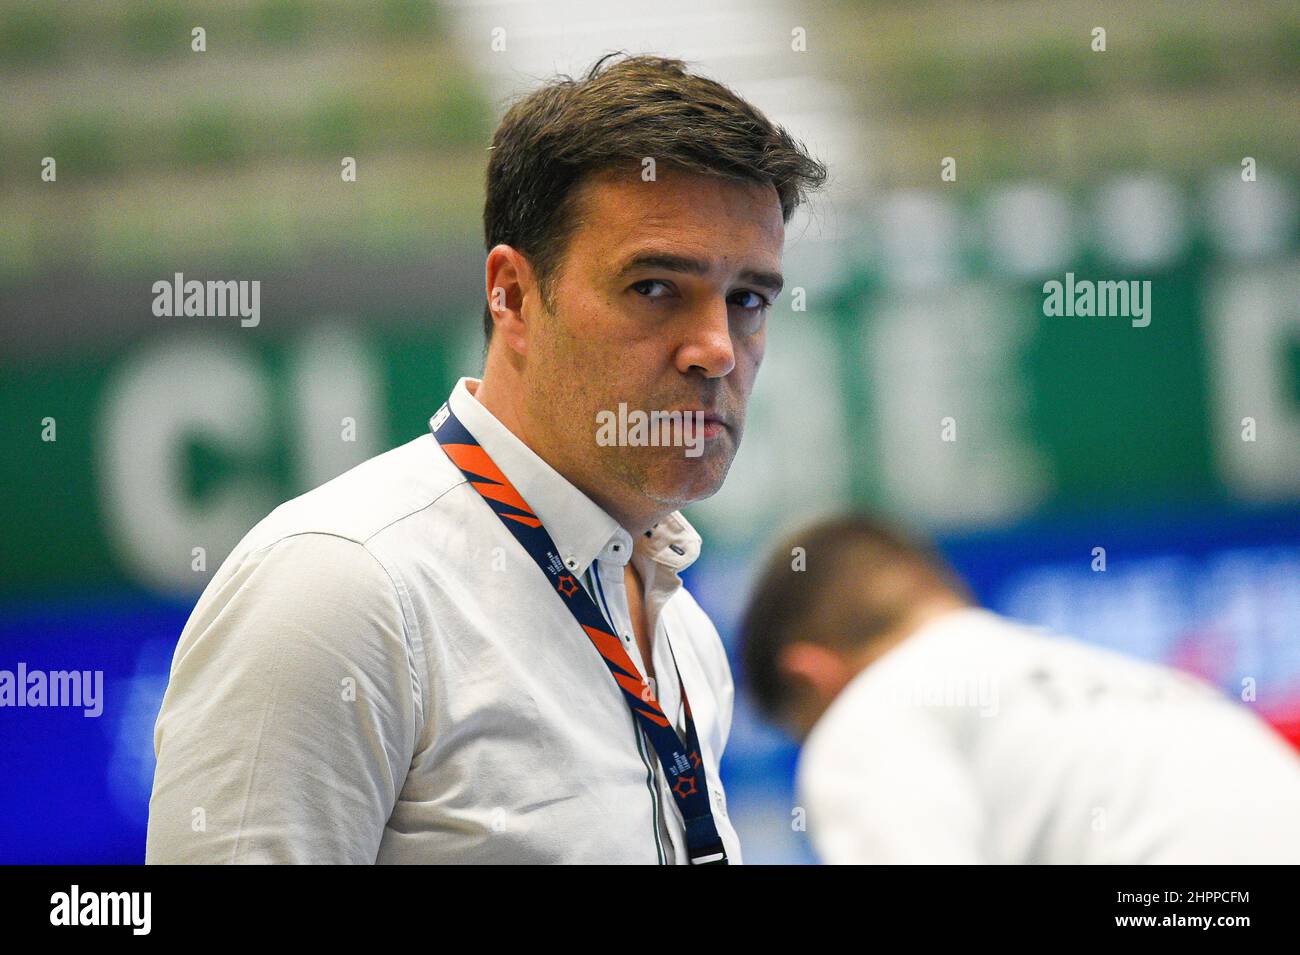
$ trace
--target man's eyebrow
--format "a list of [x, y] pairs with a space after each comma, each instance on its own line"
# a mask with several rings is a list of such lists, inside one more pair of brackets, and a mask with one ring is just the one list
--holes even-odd
[[[632, 255], [619, 270], [616, 277], [621, 278], [635, 272], [650, 269], [658, 269], [700, 276], [708, 274], [710, 267], [704, 260], [673, 253], [650, 251], [642, 251]], [[783, 287], [784, 281], [780, 273], [770, 271], [746, 269], [740, 273], [741, 280], [770, 290], [774, 294], [779, 293]]]

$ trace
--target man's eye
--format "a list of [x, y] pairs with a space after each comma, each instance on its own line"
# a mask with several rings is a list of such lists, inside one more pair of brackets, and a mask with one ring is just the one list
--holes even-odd
[[737, 294], [742, 297], [748, 296], [752, 299], [748, 304], [736, 303], [742, 308], [747, 310], [758, 309], [767, 309], [772, 305], [771, 301], [765, 297], [749, 290], [745, 290]]
[[[665, 281], [654, 279], [646, 279], [633, 284], [629, 287], [648, 299], [655, 300], [662, 299], [671, 294], [671, 285]], [[768, 298], [750, 290], [744, 290], [734, 295], [731, 303], [736, 306], [748, 311], [759, 310], [766, 310], [771, 307], [772, 303]], [[663, 292], [659, 294], [653, 294], [656, 287], [663, 288]]]
[[667, 289], [668, 285], [664, 281], [651, 279], [649, 280], [643, 280], [632, 285], [631, 288], [638, 291], [647, 290], [644, 293], [646, 297], [655, 298], [662, 298], [664, 295], [654, 296], [649, 294], [648, 289], [654, 286], [660, 286]]

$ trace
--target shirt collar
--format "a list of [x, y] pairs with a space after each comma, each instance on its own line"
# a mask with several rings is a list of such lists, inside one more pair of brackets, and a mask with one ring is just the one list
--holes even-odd
[[634, 551], [677, 572], [685, 569], [699, 557], [702, 539], [680, 512], [673, 512], [636, 540], [615, 519], [560, 474], [499, 421], [469, 390], [480, 385], [480, 379], [461, 377], [454, 388], [447, 402], [461, 423], [472, 434], [542, 522], [569, 570], [581, 576], [596, 558], [614, 564], [626, 566]]

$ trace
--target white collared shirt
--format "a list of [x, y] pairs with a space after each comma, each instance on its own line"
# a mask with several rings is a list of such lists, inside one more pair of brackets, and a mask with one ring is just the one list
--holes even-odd
[[[206, 587], [180, 637], [153, 739], [158, 762], [150, 805], [147, 862], [614, 863], [687, 863], [683, 822], [655, 757], [600, 656], [538, 567], [427, 432], [276, 508], [243, 538]], [[734, 689], [728, 661], [715, 628], [678, 577], [699, 556], [700, 537], [678, 512], [635, 541], [617, 522], [528, 448], [472, 396], [479, 381], [462, 377], [448, 400], [451, 408], [542, 521], [566, 563], [602, 607], [643, 675], [624, 590], [624, 567], [630, 558], [641, 574], [659, 700], [681, 732], [679, 670], [691, 701], [715, 822], [732, 864], [742, 862], [738, 837], [728, 819], [718, 768], [732, 720]]]

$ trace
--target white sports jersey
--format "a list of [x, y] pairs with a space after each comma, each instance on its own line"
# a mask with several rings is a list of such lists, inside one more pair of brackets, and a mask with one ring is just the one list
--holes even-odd
[[829, 863], [1300, 863], [1300, 757], [1254, 713], [1191, 676], [1012, 623], [984, 609], [954, 611], [926, 624], [857, 675], [837, 697], [807, 739], [798, 767], [798, 789], [814, 848]]

